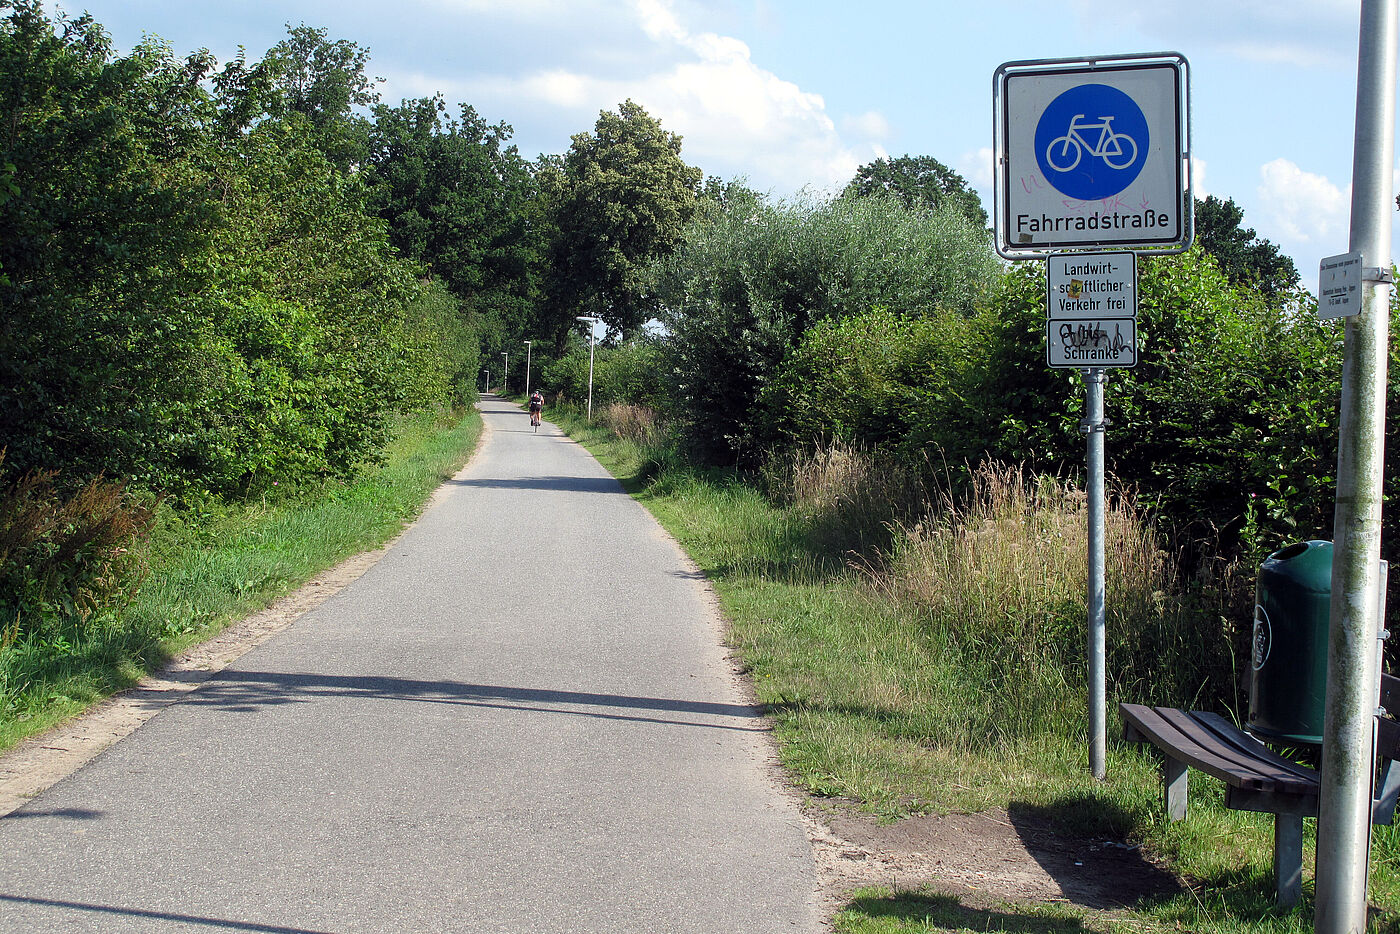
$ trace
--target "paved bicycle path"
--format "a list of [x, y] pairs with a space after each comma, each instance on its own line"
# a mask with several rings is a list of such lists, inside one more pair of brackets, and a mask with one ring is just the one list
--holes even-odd
[[535, 434], [519, 408], [486, 396], [484, 449], [405, 536], [364, 576], [66, 779], [0, 821], [0, 930], [331, 932], [809, 932], [817, 927], [813, 859], [796, 809], [769, 775], [763, 723], [732, 681], [714, 614], [676, 547], [585, 451], [547, 423]]

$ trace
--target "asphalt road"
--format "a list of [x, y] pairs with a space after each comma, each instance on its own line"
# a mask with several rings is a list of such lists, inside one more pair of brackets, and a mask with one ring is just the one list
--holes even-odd
[[487, 396], [484, 447], [451, 488], [370, 572], [64, 780], [0, 821], [0, 931], [471, 932], [646, 932], [811, 932], [818, 927], [813, 859], [797, 810], [770, 776], [763, 722], [738, 691], [721, 647], [719, 624], [678, 550], [591, 456], [547, 423], [536, 435], [519, 409]]

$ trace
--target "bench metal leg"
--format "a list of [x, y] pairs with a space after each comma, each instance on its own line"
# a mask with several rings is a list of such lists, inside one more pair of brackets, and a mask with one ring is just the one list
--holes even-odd
[[1183, 820], [1187, 814], [1188, 788], [1188, 765], [1166, 756], [1163, 760], [1163, 778], [1165, 809], [1169, 820], [1174, 821]]
[[1274, 868], [1278, 907], [1288, 909], [1297, 905], [1301, 895], [1303, 818], [1300, 814], [1275, 814]]

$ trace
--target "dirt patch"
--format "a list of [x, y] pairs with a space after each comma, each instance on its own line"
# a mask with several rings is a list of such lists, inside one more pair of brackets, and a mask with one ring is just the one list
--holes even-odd
[[806, 817], [821, 879], [823, 906], [827, 916], [840, 909], [855, 889], [872, 885], [902, 890], [925, 886], [949, 893], [1012, 901], [1065, 902], [1099, 910], [1130, 907], [1143, 899], [1164, 897], [1182, 890], [1176, 878], [1144, 857], [1137, 848], [1113, 841], [1066, 837], [1024, 818], [1011, 819], [1005, 810], [908, 818], [888, 824], [845, 808], [835, 810], [807, 807]]

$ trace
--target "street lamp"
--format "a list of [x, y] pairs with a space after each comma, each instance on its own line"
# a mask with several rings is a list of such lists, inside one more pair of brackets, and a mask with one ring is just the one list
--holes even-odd
[[485, 393], [490, 394], [490, 382], [489, 369], [483, 369], [483, 373], [485, 374], [485, 379], [486, 383], [485, 388]]
[[503, 388], [507, 395], [509, 391], [508, 382], [508, 352], [503, 352], [503, 356], [505, 359], [505, 365], [503, 379]]
[[589, 322], [590, 326], [589, 338], [590, 356], [587, 413], [588, 422], [591, 422], [591, 410], [593, 383], [595, 326], [601, 319], [594, 316], [577, 316], [577, 320]]
[[532, 346], [532, 341], [526, 340], [523, 342], [527, 349], [527, 374], [525, 388], [525, 394], [527, 398], [530, 396], [530, 373]]

